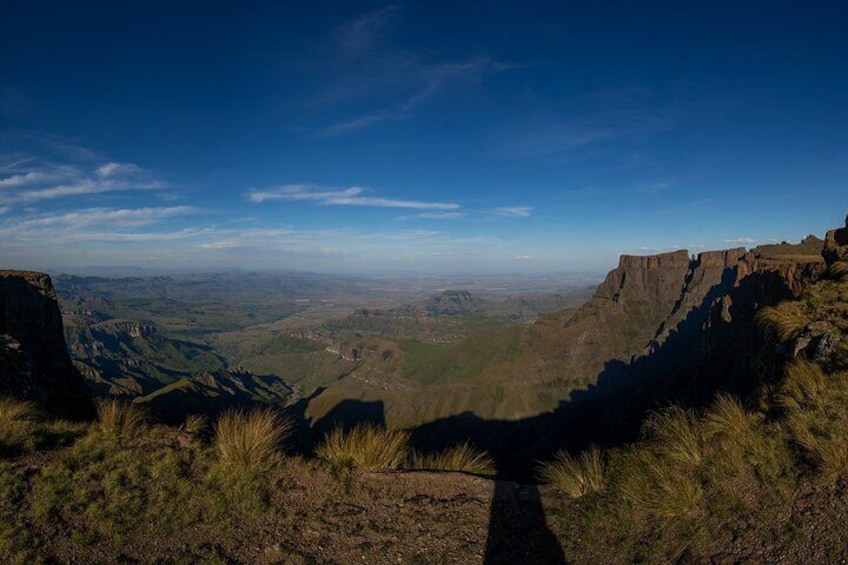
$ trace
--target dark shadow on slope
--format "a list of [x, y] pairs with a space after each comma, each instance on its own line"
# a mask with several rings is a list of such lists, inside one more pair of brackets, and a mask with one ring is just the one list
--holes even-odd
[[385, 427], [385, 418], [384, 403], [380, 401], [366, 401], [347, 399], [339, 402], [324, 416], [316, 421], [313, 427], [319, 433], [328, 431], [336, 427], [341, 427], [348, 430], [358, 424], [371, 424], [381, 427]]
[[536, 485], [525, 485], [497, 480], [491, 504], [489, 527], [484, 561], [485, 565], [542, 564], [565, 564], [565, 558], [559, 542], [547, 526], [544, 512]]
[[725, 272], [721, 282], [709, 290], [701, 304], [689, 312], [662, 344], [652, 347], [649, 354], [631, 361], [609, 360], [594, 384], [581, 391], [575, 391], [553, 411], [517, 421], [487, 420], [469, 412], [445, 418], [420, 426], [412, 431], [412, 446], [433, 452], [466, 440], [495, 456], [500, 477], [526, 481], [534, 481], [533, 468], [538, 460], [549, 459], [557, 450], [564, 449], [576, 453], [593, 443], [608, 447], [634, 441], [644, 420], [652, 411], [672, 403], [687, 407], [699, 407], [709, 404], [718, 391], [727, 391], [745, 398], [761, 383], [773, 379], [780, 367], [780, 359], [765, 347], [763, 335], [756, 323], [755, 314], [759, 308], [793, 296], [785, 280], [776, 272], [755, 273], [742, 279], [737, 286], [732, 272]]

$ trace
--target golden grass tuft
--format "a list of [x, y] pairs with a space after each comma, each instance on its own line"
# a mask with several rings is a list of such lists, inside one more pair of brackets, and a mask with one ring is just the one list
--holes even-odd
[[598, 492], [604, 488], [606, 471], [603, 453], [595, 445], [575, 458], [564, 451], [558, 452], [553, 461], [542, 463], [539, 468], [539, 476], [544, 482], [553, 486], [569, 497], [576, 499], [591, 493]]
[[42, 419], [43, 415], [42, 411], [37, 404], [31, 401], [22, 400], [11, 397], [0, 397], [0, 423], [22, 422], [35, 421]]
[[735, 444], [744, 443], [750, 436], [752, 429], [756, 424], [758, 419], [756, 414], [746, 411], [739, 400], [734, 396], [721, 392], [716, 397], [711, 407], [705, 412], [702, 422], [705, 436], [709, 439]]
[[185, 418], [182, 428], [186, 433], [194, 435], [200, 434], [206, 431], [209, 424], [209, 420], [207, 416], [202, 414], [188, 414]]
[[789, 410], [818, 409], [822, 407], [829, 393], [828, 381], [821, 368], [816, 364], [805, 361], [797, 361], [785, 367], [786, 376], [781, 391], [778, 396], [777, 401], [779, 405]]
[[830, 265], [829, 270], [830, 276], [837, 280], [845, 280], [848, 276], [848, 262], [844, 261], [837, 261]]
[[411, 469], [446, 471], [455, 471], [483, 475], [493, 475], [496, 471], [495, 462], [487, 452], [477, 449], [466, 442], [437, 453], [425, 453], [413, 452], [410, 458], [410, 465]]
[[293, 423], [271, 408], [256, 408], [251, 410], [235, 409], [224, 412], [218, 419], [214, 429], [216, 446], [220, 460], [223, 464], [248, 471], [257, 472], [264, 470], [275, 462], [279, 455], [278, 450], [282, 443], [293, 431]]
[[403, 464], [407, 459], [407, 445], [410, 433], [400, 430], [391, 430], [371, 424], [362, 424], [354, 427], [348, 431], [341, 427], [337, 427], [330, 431], [316, 450], [318, 456], [335, 465], [342, 466], [353, 465], [362, 469], [369, 470], [395, 469]]
[[700, 465], [704, 457], [700, 433], [693, 413], [676, 406], [653, 414], [647, 421], [645, 425], [645, 432], [655, 440], [657, 447], [663, 456], [678, 463], [691, 466]]
[[802, 303], [798, 302], [785, 302], [775, 306], [762, 308], [757, 315], [757, 320], [760, 324], [773, 330], [778, 340], [784, 342], [793, 339], [799, 335], [810, 321], [804, 311]]
[[109, 398], [107, 399], [99, 399], [97, 403], [98, 429], [106, 437], [118, 439], [132, 435], [144, 426], [147, 418], [146, 411], [126, 400]]

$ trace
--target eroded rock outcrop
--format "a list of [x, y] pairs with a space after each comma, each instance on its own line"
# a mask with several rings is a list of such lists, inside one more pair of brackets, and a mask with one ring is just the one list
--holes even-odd
[[828, 266], [839, 261], [848, 261], [848, 216], [846, 216], [845, 227], [828, 231], [826, 237], [824, 247], [822, 254]]
[[67, 353], [63, 332], [61, 315], [50, 277], [43, 273], [24, 271], [0, 271], [0, 395], [11, 395], [37, 401], [53, 414], [71, 418], [87, 417], [93, 414], [93, 406], [90, 393], [82, 377], [73, 365]]

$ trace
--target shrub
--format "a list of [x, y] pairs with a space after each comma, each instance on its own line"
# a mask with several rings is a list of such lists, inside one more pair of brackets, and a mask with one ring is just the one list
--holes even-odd
[[323, 441], [316, 451], [317, 455], [335, 465], [343, 466], [352, 465], [366, 470], [389, 469], [397, 468], [407, 460], [407, 444], [409, 437], [408, 432], [397, 430], [391, 430], [371, 424], [362, 424], [354, 427], [348, 431], [341, 427], [337, 427], [327, 434]]
[[410, 467], [414, 469], [421, 469], [443, 471], [456, 471], [484, 475], [491, 475], [495, 473], [496, 469], [494, 461], [488, 453], [477, 449], [466, 442], [447, 449], [439, 453], [424, 454], [417, 452], [413, 452], [410, 461]]
[[544, 463], [539, 467], [539, 476], [544, 482], [553, 486], [569, 497], [577, 499], [587, 494], [603, 490], [605, 481], [605, 467], [603, 454], [597, 447], [593, 446], [575, 458], [564, 451], [558, 452], [553, 461]]
[[220, 461], [226, 465], [250, 471], [261, 471], [276, 460], [281, 443], [290, 435], [293, 428], [291, 420], [284, 418], [276, 411], [270, 408], [259, 408], [248, 411], [237, 409], [228, 411], [222, 414], [215, 424], [215, 441]]
[[799, 302], [785, 302], [776, 306], [766, 307], [760, 310], [757, 315], [757, 319], [760, 324], [764, 326], [769, 327], [774, 331], [778, 340], [782, 342], [788, 341], [798, 336], [809, 321], [803, 309], [803, 305]]
[[137, 432], [144, 424], [146, 420], [146, 413], [142, 409], [128, 401], [110, 398], [97, 400], [98, 429], [104, 436], [115, 439], [120, 439], [131, 436]]

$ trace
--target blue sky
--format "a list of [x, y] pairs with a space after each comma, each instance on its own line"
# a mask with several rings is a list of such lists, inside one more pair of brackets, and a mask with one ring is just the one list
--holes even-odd
[[0, 257], [3, 267], [54, 269], [73, 266], [120, 265], [181, 269], [256, 268], [364, 272], [507, 272], [606, 271], [621, 253], [645, 254], [685, 247], [691, 251], [799, 239], [840, 224], [848, 209], [848, 10], [838, 2], [401, 2], [395, 3], [295, 1], [279, 3], [141, 2], [4, 1], [0, 3]]

